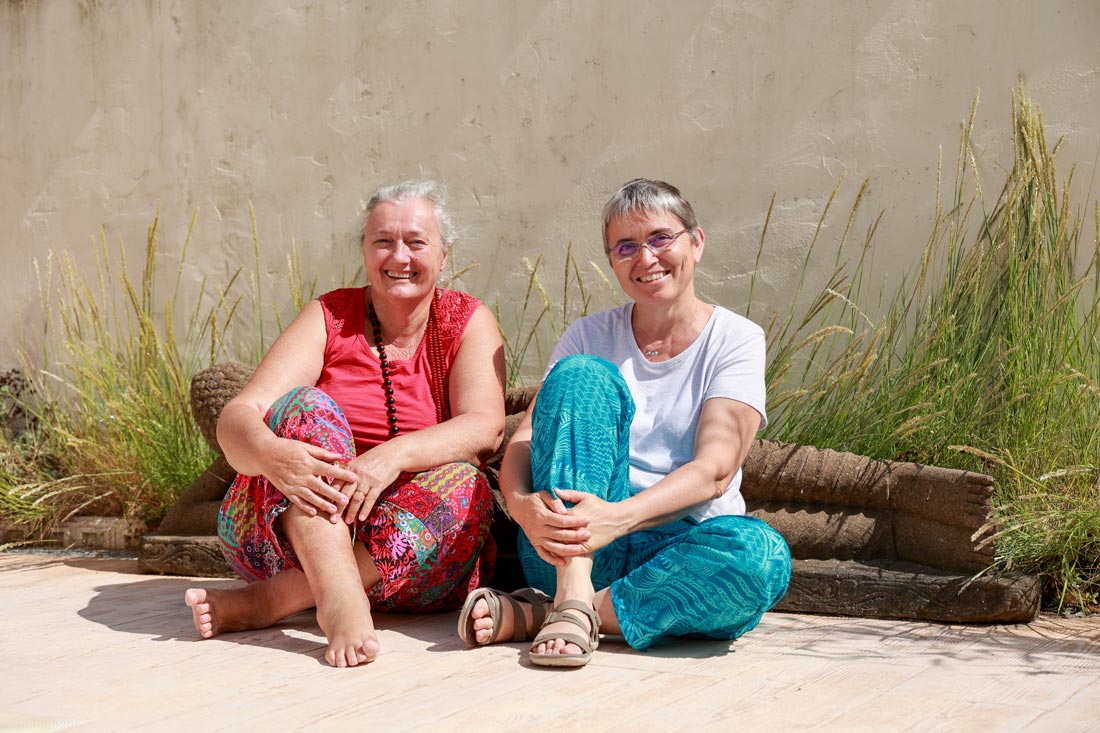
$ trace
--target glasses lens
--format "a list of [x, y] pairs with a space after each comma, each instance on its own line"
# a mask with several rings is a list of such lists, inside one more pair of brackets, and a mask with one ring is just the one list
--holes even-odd
[[647, 239], [647, 244], [652, 250], [657, 251], [667, 248], [676, 238], [675, 236], [661, 233], [653, 236]]
[[651, 250], [655, 252], [664, 250], [672, 245], [679, 237], [687, 232], [686, 229], [674, 234], [663, 233], [657, 234], [647, 239], [647, 244]]
[[628, 259], [634, 257], [638, 252], [641, 245], [636, 242], [620, 242], [612, 248], [612, 254], [618, 259]]

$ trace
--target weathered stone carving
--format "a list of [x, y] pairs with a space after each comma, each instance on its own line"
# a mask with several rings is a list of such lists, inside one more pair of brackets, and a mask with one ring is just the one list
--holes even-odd
[[226, 403], [241, 391], [253, 372], [254, 368], [235, 362], [213, 365], [197, 374], [191, 380], [191, 408], [192, 414], [205, 440], [219, 456], [183, 493], [166, 515], [159, 528], [159, 533], [163, 535], [197, 536], [212, 535], [216, 532], [217, 515], [226, 490], [236, 474], [225, 460], [216, 437], [217, 420]]
[[242, 390], [255, 368], [236, 362], [218, 363], [200, 372], [192, 377], [190, 398], [192, 414], [203, 436], [212, 449], [221, 454], [221, 449], [216, 438], [216, 427], [218, 418], [225, 405]]
[[750, 512], [771, 524], [786, 537], [795, 557], [810, 559], [885, 559], [914, 562], [945, 570], [976, 573], [989, 565], [994, 557], [992, 544], [981, 547], [971, 537], [987, 522], [992, 510], [993, 479], [985, 475], [911, 463], [876, 460], [853, 454], [769, 441], [757, 441], [745, 464], [742, 491]]
[[995, 543], [982, 544], [976, 533], [988, 522], [992, 512], [993, 479], [987, 475], [911, 463], [876, 460], [853, 454], [769, 441], [757, 441], [745, 463], [742, 489], [749, 513], [768, 522], [786, 537], [795, 559], [790, 589], [778, 609], [965, 622], [1030, 621], [1040, 609], [1040, 587], [1036, 578], [1016, 575], [974, 577], [993, 563]]
[[[993, 481], [989, 476], [918, 464], [876, 460], [853, 454], [769, 441], [756, 441], [746, 462], [742, 487], [749, 513], [768, 522], [785, 536], [795, 557], [790, 591], [777, 608], [791, 611], [971, 622], [1032, 620], [1038, 610], [1040, 597], [1037, 579], [1019, 575], [977, 576], [993, 559], [994, 543], [979, 546], [974, 534], [992, 515]], [[161, 527], [162, 535], [147, 535], [141, 547], [142, 566], [146, 571], [221, 574], [227, 569], [212, 552], [218, 505], [234, 474], [221, 456], [177, 501]], [[245, 383], [253, 370], [241, 364], [223, 364], [201, 372], [192, 381], [192, 409], [206, 439], [218, 451], [214, 427], [223, 406]], [[498, 587], [523, 583], [515, 556], [515, 525], [500, 511], [493, 524], [499, 547]], [[508, 391], [506, 435], [510, 437], [534, 393], [533, 387]], [[489, 462], [489, 474], [495, 479], [501, 453]], [[187, 535], [204, 536], [189, 550]]]

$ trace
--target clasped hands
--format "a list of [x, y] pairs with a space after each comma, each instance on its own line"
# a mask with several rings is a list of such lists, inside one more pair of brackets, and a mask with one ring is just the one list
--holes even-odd
[[311, 444], [289, 439], [279, 439], [266, 456], [267, 467], [264, 474], [299, 510], [308, 515], [326, 514], [333, 524], [343, 519], [347, 524], [366, 519], [381, 493], [400, 475], [376, 448], [347, 461], [343, 455]]
[[[513, 514], [538, 554], [545, 561], [556, 566], [564, 566], [568, 557], [588, 555], [605, 546], [627, 533], [616, 505], [586, 492], [558, 489], [556, 497], [548, 491], [527, 494]], [[570, 502], [573, 507], [567, 507], [565, 502]]]

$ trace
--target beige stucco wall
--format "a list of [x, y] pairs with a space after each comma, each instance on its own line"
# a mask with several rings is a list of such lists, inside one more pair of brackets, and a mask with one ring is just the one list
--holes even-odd
[[456, 255], [459, 264], [481, 263], [461, 281], [474, 294], [493, 298], [523, 285], [522, 257], [548, 253], [547, 272], [556, 278], [568, 240], [598, 260], [598, 209], [618, 184], [638, 174], [677, 183], [695, 204], [708, 239], [702, 295], [736, 309], [744, 302], [760, 229], [773, 191], [779, 192], [758, 293], [773, 308], [790, 300], [808, 238], [837, 179], [849, 177], [836, 207], [845, 212], [863, 178], [871, 178], [867, 210], [885, 209], [876, 258], [899, 274], [913, 261], [928, 234], [939, 146], [952, 170], [960, 123], [980, 87], [977, 146], [982, 172], [994, 181], [1009, 155], [1009, 95], [1021, 73], [1052, 134], [1069, 137], [1059, 159], [1078, 164], [1077, 181], [1091, 181], [1100, 144], [1100, 4], [1094, 0], [914, 2], [904, 0], [727, 2], [470, 2], [263, 1], [7, 0], [0, 7], [0, 368], [14, 363], [17, 316], [35, 325], [33, 258], [60, 247], [91, 263], [90, 239], [102, 224], [111, 240], [122, 237], [137, 261], [155, 208], [161, 207], [163, 265], [172, 272], [192, 211], [200, 211], [185, 279], [220, 278], [253, 252], [247, 202], [254, 204], [266, 271], [277, 282], [292, 235], [323, 284], [345, 264], [355, 266], [353, 235], [361, 202], [376, 184], [424, 174], [446, 181], [466, 236]]

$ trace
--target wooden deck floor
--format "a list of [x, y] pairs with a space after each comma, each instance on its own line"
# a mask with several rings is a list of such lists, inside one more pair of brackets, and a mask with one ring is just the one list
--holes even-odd
[[[1045, 617], [1028, 626], [962, 626], [770, 613], [755, 631], [732, 643], [684, 641], [639, 654], [614, 639], [604, 639], [593, 663], [579, 671], [544, 670], [525, 665], [519, 644], [467, 650], [454, 632], [457, 615], [377, 617], [383, 654], [367, 667], [339, 671], [323, 665], [324, 639], [311, 614], [301, 614], [274, 628], [200, 641], [181, 598], [196, 580], [136, 575], [136, 561], [0, 553], [0, 730], [110, 730], [227, 731], [250, 730], [460, 730], [759, 730], [1023, 730], [1080, 731], [1100, 729], [1100, 620]], [[232, 581], [206, 581], [207, 585], [230, 586]]]

